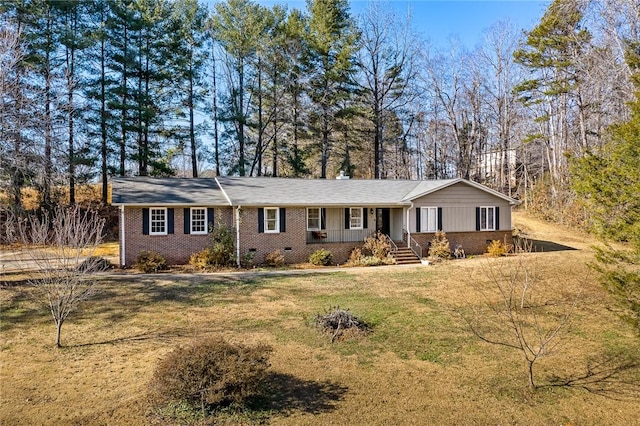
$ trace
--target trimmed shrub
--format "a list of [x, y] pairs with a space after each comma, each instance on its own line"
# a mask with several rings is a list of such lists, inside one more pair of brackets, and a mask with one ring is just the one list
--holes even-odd
[[437, 231], [434, 236], [430, 244], [428, 253], [430, 258], [439, 259], [449, 259], [451, 256], [451, 251], [450, 244], [448, 240], [444, 231]]
[[167, 263], [165, 258], [160, 254], [156, 252], [150, 251], [142, 251], [136, 260], [133, 266], [140, 271], [146, 273], [150, 273], [159, 271], [167, 269]]
[[84, 272], [88, 271], [95, 272], [99, 272], [106, 271], [112, 268], [113, 266], [110, 261], [103, 257], [97, 256], [90, 256], [78, 265], [78, 270]]
[[235, 260], [235, 249], [234, 236], [231, 230], [222, 223], [213, 229], [209, 235], [211, 240], [209, 246], [202, 250], [191, 255], [190, 257], [189, 264], [196, 269], [205, 271], [218, 269], [219, 267], [226, 266], [233, 264]]
[[323, 249], [318, 249], [309, 256], [309, 262], [314, 265], [323, 266], [327, 266], [331, 264], [332, 260], [332, 254], [329, 250]]
[[189, 264], [196, 269], [205, 271], [207, 270], [216, 269], [221, 266], [228, 264], [228, 256], [223, 249], [217, 245], [212, 248], [208, 247], [191, 255], [189, 260]]
[[264, 258], [264, 262], [269, 266], [275, 267], [279, 267], [284, 266], [285, 262], [285, 259], [283, 255], [280, 250], [276, 250], [274, 251], [266, 254]]
[[268, 357], [272, 349], [267, 345], [248, 346], [230, 343], [220, 338], [206, 338], [189, 346], [176, 348], [160, 361], [155, 371], [151, 386], [151, 390], [158, 402], [186, 402], [195, 408], [204, 407], [212, 408], [242, 402], [248, 397], [259, 393], [269, 366]]

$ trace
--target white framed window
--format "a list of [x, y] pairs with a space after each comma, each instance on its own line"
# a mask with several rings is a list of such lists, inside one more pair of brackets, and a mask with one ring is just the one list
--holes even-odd
[[322, 225], [321, 220], [321, 208], [317, 207], [308, 207], [307, 210], [307, 230], [320, 230]]
[[363, 229], [363, 209], [361, 208], [350, 208], [350, 229]]
[[191, 234], [207, 234], [207, 209], [203, 207], [190, 208]]
[[489, 230], [495, 230], [495, 212], [496, 208], [492, 206], [491, 207], [487, 206], [482, 206], [484, 207], [480, 207], [480, 230], [484, 231]]
[[264, 233], [280, 233], [279, 226], [280, 221], [279, 218], [279, 208], [274, 208], [268, 207], [270, 208], [264, 208]]
[[149, 211], [150, 235], [167, 235], [167, 208], [150, 208]]
[[421, 228], [418, 232], [436, 232], [438, 229], [438, 207], [421, 207], [420, 210], [421, 219], [420, 222]]

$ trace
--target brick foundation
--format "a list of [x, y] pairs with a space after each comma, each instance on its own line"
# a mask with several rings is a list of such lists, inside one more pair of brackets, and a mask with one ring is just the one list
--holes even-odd
[[[453, 251], [458, 245], [461, 245], [467, 255], [472, 254], [474, 255], [486, 253], [488, 245], [494, 240], [498, 240], [509, 244], [513, 244], [512, 231], [503, 231], [460, 232], [445, 233]], [[427, 252], [430, 242], [434, 237], [435, 233], [412, 233], [411, 235], [423, 248], [423, 256], [427, 257]]]

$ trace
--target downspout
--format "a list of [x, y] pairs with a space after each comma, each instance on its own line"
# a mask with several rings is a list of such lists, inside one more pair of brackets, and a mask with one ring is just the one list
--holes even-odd
[[[240, 217], [241, 207], [240, 205], [235, 209], [236, 215], [235, 221], [236, 235], [236, 263], [239, 268], [241, 266], [240, 255]], [[233, 204], [231, 200], [216, 176], [214, 179], [218, 185], [225, 198], [233, 210]]]
[[126, 260], [125, 251], [125, 206], [121, 204], [120, 209], [120, 238], [121, 242], [120, 247], [120, 254], [121, 260], [120, 258], [121, 267], [125, 268], [125, 258]]
[[407, 210], [406, 220], [407, 238], [407, 247], [409, 248], [411, 247], [410, 240], [411, 242], [410, 222], [410, 210], [414, 207], [414, 203], [412, 202], [411, 201], [411, 205]]
[[240, 220], [241, 206], [236, 207], [236, 262], [239, 269], [241, 267], [240, 252]]

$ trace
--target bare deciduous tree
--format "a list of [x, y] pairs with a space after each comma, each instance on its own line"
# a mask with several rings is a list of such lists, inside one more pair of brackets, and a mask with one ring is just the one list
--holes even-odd
[[538, 360], [553, 353], [561, 340], [561, 336], [569, 324], [573, 312], [578, 300], [577, 296], [568, 301], [545, 299], [545, 294], [540, 287], [541, 281], [533, 265], [529, 264], [525, 256], [521, 256], [516, 259], [501, 259], [485, 266], [485, 273], [489, 280], [491, 289], [477, 288], [485, 301], [484, 306], [472, 315], [462, 316], [476, 336], [485, 342], [514, 349], [520, 352], [526, 361], [529, 387], [534, 390], [537, 386], [534, 377], [534, 368]]
[[30, 215], [26, 217], [10, 217], [17, 240], [25, 245], [23, 261], [29, 262], [37, 272], [29, 281], [33, 286], [35, 297], [50, 310], [56, 327], [56, 346], [61, 347], [61, 328], [66, 319], [80, 304], [94, 293], [95, 283], [92, 274], [106, 267], [103, 259], [92, 255], [95, 249], [101, 242], [105, 219], [101, 218], [96, 210], [83, 210], [77, 206], [65, 207], [59, 206], [50, 212], [43, 210], [41, 215]]

